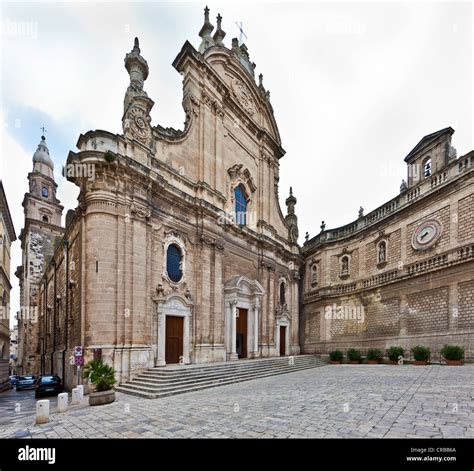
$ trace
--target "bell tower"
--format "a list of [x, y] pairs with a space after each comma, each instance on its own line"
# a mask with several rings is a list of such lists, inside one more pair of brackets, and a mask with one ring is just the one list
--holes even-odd
[[49, 258], [53, 255], [57, 242], [62, 236], [64, 232], [61, 222], [63, 208], [56, 196], [57, 186], [54, 177], [54, 165], [45, 138], [43, 128], [43, 135], [36, 151], [33, 155], [33, 170], [28, 174], [29, 190], [25, 195], [22, 204], [24, 209], [25, 223], [20, 235], [22, 254], [22, 265], [17, 268], [16, 275], [19, 279], [20, 285], [20, 309], [18, 315], [18, 364], [19, 372], [23, 374], [32, 373], [40, 374], [41, 364], [39, 356], [40, 350], [38, 300], [39, 287]]

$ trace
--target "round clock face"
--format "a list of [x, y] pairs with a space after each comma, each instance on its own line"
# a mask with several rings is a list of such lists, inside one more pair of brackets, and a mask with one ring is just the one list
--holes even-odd
[[424, 222], [417, 228], [413, 234], [412, 241], [412, 245], [415, 250], [425, 250], [431, 248], [437, 241], [441, 235], [442, 229], [441, 223], [437, 220], [429, 220]]

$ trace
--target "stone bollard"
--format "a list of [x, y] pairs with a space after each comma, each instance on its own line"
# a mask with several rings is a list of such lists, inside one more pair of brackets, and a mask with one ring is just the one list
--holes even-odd
[[80, 404], [81, 402], [80, 392], [78, 388], [73, 388], [72, 391], [72, 400], [71, 404], [74, 405]]
[[44, 424], [49, 422], [49, 418], [50, 402], [49, 400], [39, 400], [36, 404], [36, 424]]
[[83, 385], [78, 385], [76, 388], [79, 390], [80, 400], [82, 404], [84, 397], [84, 387]]
[[68, 393], [60, 393], [57, 398], [58, 398], [57, 408], [58, 412], [64, 412], [68, 410]]

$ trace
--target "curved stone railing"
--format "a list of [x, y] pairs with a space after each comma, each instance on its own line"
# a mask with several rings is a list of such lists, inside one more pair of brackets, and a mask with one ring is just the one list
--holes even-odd
[[455, 264], [464, 262], [474, 258], [474, 245], [473, 243], [415, 262], [403, 266], [399, 269], [392, 270], [363, 279], [347, 283], [323, 287], [322, 288], [305, 292], [303, 296], [304, 302], [332, 296], [342, 295], [362, 290], [375, 288], [393, 282], [419, 275], [431, 271], [439, 269]]

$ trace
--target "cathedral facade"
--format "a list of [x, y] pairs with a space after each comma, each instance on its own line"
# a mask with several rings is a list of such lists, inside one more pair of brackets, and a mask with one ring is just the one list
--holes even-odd
[[39, 287], [39, 339], [33, 354], [42, 369], [53, 370], [71, 382], [74, 374], [68, 360], [75, 345], [83, 346], [86, 360], [101, 357], [116, 369], [120, 382], [144, 368], [174, 363], [203, 363], [262, 357], [299, 354], [299, 273], [303, 262], [297, 242], [298, 232], [294, 195], [288, 196], [286, 217], [281, 211], [278, 200], [279, 159], [285, 155], [269, 98], [260, 76], [257, 83], [247, 49], [233, 40], [231, 49], [224, 47], [220, 16], [214, 36], [207, 9], [198, 51], [187, 41], [172, 64], [183, 77], [183, 106], [186, 116], [185, 128], [179, 131], [152, 125], [149, 113], [154, 103], [143, 88], [149, 72], [137, 40], [125, 59], [125, 66], [130, 76], [130, 84], [125, 94], [122, 136], [103, 131], [90, 131], [80, 136], [77, 145], [79, 152], [69, 154], [64, 170], [66, 177], [80, 188], [78, 208], [67, 213], [65, 231]]
[[[55, 185], [44, 139], [33, 159], [36, 171], [30, 176], [30, 193], [25, 196], [25, 227], [21, 237], [25, 261], [18, 271], [22, 288], [22, 304], [38, 306], [37, 322], [22, 322], [23, 357], [36, 372], [54, 372], [64, 377], [67, 385], [75, 385], [75, 368], [68, 363], [75, 346], [83, 346], [85, 361], [100, 357], [116, 369], [118, 382], [125, 382], [145, 368], [170, 364], [206, 363], [309, 353], [327, 354], [333, 348], [426, 344], [438, 349], [444, 342], [462, 344], [472, 358], [473, 296], [473, 153], [457, 158], [451, 147], [451, 127], [425, 137], [406, 158], [410, 176], [394, 199], [342, 228], [327, 230], [323, 223], [321, 233], [299, 247], [295, 197], [290, 189], [284, 215], [278, 201], [279, 163], [284, 154], [270, 99], [261, 75], [257, 79], [246, 46], [236, 39], [226, 48], [220, 15], [215, 31], [206, 8], [199, 49], [186, 42], [172, 64], [183, 79], [183, 106], [186, 118], [182, 131], [151, 124], [150, 112], [154, 103], [145, 90], [149, 69], [137, 39], [124, 61], [131, 82], [125, 94], [121, 135], [99, 130], [82, 133], [77, 143], [78, 152], [70, 152], [64, 168], [65, 176], [79, 188], [78, 207], [67, 212], [65, 228], [60, 225], [61, 206], [55, 197]], [[360, 317], [338, 318], [340, 307], [348, 307]]]

